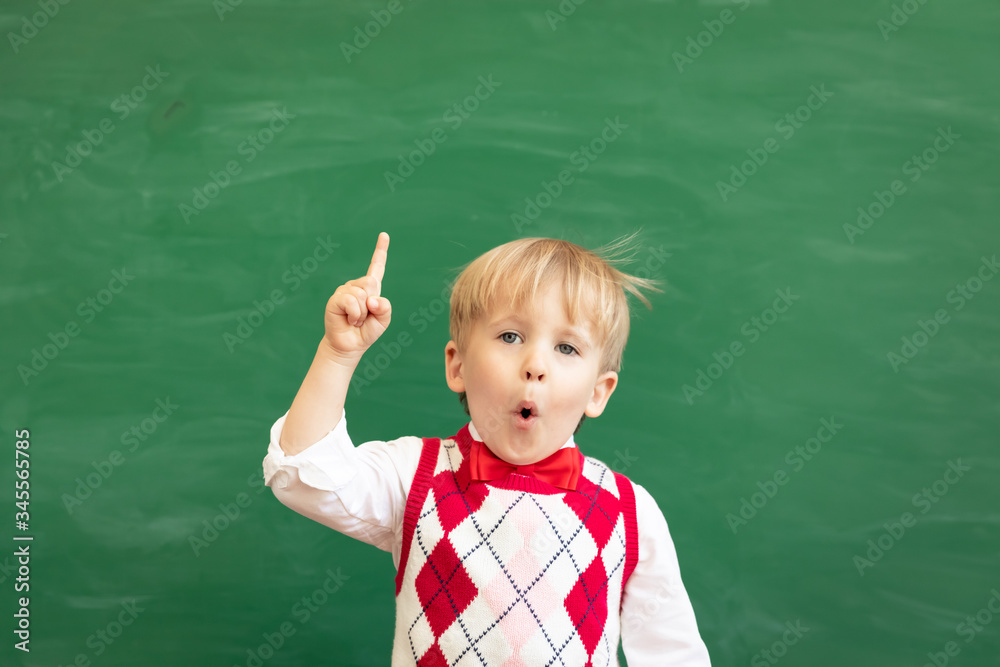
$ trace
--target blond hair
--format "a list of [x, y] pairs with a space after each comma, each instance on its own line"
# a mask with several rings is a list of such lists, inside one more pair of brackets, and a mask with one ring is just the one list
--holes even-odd
[[[632, 293], [651, 310], [651, 305], [639, 289], [663, 291], [654, 286], [662, 281], [632, 276], [615, 267], [631, 261], [635, 256], [619, 257], [634, 248], [633, 241], [638, 231], [592, 251], [565, 240], [532, 237], [515, 240], [494, 248], [459, 268], [460, 274], [453, 284], [450, 299], [450, 334], [461, 353], [465, 351], [469, 334], [477, 320], [498, 308], [516, 309], [535, 299], [538, 292], [553, 283], [562, 283], [564, 299], [571, 323], [579, 323], [581, 311], [590, 325], [597, 345], [602, 351], [598, 374], [610, 371], [619, 372], [629, 332], [629, 305], [626, 292]], [[459, 398], [469, 413], [464, 391]]]

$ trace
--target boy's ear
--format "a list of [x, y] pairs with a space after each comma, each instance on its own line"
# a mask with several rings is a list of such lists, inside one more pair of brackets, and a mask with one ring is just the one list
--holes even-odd
[[593, 394], [585, 410], [585, 415], [592, 418], [600, 416], [603, 412], [607, 403], [615, 389], [618, 381], [618, 374], [613, 371], [608, 371], [598, 377], [595, 385]]
[[462, 376], [462, 359], [456, 344], [450, 339], [445, 347], [445, 366], [446, 380], [449, 388], [456, 393], [460, 393], [465, 391], [465, 387], [464, 380]]

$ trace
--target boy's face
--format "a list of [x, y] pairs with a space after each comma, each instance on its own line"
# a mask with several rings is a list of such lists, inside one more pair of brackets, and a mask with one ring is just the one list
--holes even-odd
[[[476, 322], [468, 338], [467, 349], [461, 354], [453, 340], [446, 345], [446, 375], [449, 388], [458, 393], [465, 391], [471, 417], [482, 439], [497, 456], [512, 464], [522, 465], [536, 462], [557, 451], [574, 432], [582, 415], [598, 417], [616, 387], [618, 376], [613, 370], [598, 375], [601, 352], [586, 321], [573, 327], [567, 318], [560, 288], [551, 283], [538, 302], [518, 311], [489, 313]], [[523, 401], [534, 402], [533, 416], [526, 420], [518, 409]]]

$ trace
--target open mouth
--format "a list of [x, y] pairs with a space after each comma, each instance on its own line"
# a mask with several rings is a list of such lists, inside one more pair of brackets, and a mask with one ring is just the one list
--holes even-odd
[[538, 410], [534, 403], [530, 401], [521, 401], [513, 412], [518, 416], [522, 422], [532, 422], [538, 415]]

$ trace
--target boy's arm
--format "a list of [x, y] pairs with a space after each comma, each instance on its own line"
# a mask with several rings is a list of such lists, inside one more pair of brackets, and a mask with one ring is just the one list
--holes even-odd
[[622, 644], [629, 667], [710, 667], [710, 658], [707, 649], [699, 633], [692, 605], [682, 582], [676, 551], [664, 516], [652, 496], [641, 486], [634, 483], [639, 541], [638, 563], [627, 581], [621, 615]]
[[318, 347], [312, 364], [288, 412], [272, 426], [268, 454], [263, 463], [266, 485], [270, 486], [280, 501], [296, 511], [348, 535], [388, 550], [392, 547], [405, 505], [406, 492], [419, 451], [419, 438], [400, 439], [397, 444], [373, 441], [355, 449], [346, 431], [344, 403], [353, 373], [362, 355], [388, 327], [391, 317], [391, 303], [380, 295], [390, 237], [384, 232], [379, 235], [367, 275], [339, 286], [327, 303], [325, 315], [325, 334]]
[[302, 515], [349, 536], [392, 553], [394, 562], [398, 564], [400, 556], [402, 524], [409, 488], [419, 461], [422, 441], [419, 437], [407, 436], [390, 441], [369, 441], [355, 447], [347, 431], [346, 412], [332, 431], [297, 455], [286, 455], [278, 445], [288, 413], [273, 423], [267, 455], [263, 461], [264, 481], [281, 503]]
[[338, 287], [327, 303], [324, 321], [325, 334], [319, 345], [312, 364], [290, 408], [281, 436], [280, 447], [286, 454], [296, 455], [334, 429], [341, 417], [351, 378], [363, 354], [387, 328], [391, 319], [391, 303], [381, 295], [381, 286], [386, 263], [389, 235], [381, 232], [366, 276], [350, 281]]
[[331, 349], [324, 339], [320, 343], [310, 367], [290, 407], [280, 435], [280, 447], [288, 455], [298, 454], [322, 438], [337, 426], [344, 411], [345, 402], [351, 379], [360, 359], [342, 355]]

